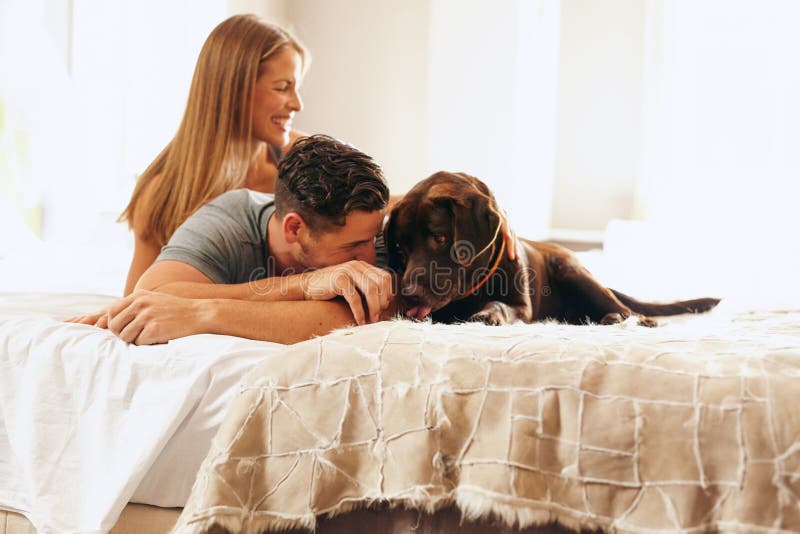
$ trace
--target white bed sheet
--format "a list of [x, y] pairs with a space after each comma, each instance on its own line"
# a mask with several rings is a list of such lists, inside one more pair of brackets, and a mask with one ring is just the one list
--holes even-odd
[[4, 509], [8, 509], [21, 512], [25, 512], [29, 507], [27, 494], [22, 479], [19, 474], [20, 470], [15, 457], [12, 453], [8, 439], [2, 414], [2, 410], [0, 410], [0, 508]]
[[108, 296], [71, 294], [0, 294], [0, 437], [0, 507], [22, 511], [41, 532], [107, 532], [128, 501], [164, 506], [181, 506], [186, 502], [197, 470], [224, 415], [226, 405], [244, 372], [266, 357], [280, 357], [283, 345], [210, 335], [191, 336], [164, 345], [148, 347], [128, 346], [108, 332], [89, 326], [64, 323], [59, 319], [98, 309], [114, 299]]

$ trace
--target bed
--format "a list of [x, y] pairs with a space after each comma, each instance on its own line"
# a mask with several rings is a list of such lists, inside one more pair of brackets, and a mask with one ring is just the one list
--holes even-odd
[[[100, 307], [113, 297], [26, 289], [0, 297], [0, 533], [52, 532], [202, 532], [214, 525], [254, 532], [261, 530], [343, 532], [372, 531], [561, 532], [570, 528], [626, 532], [703, 531], [792, 532], [800, 529], [800, 310], [794, 296], [777, 300], [727, 299], [710, 315], [668, 318], [660, 329], [639, 328], [632, 320], [616, 326], [519, 325], [500, 327], [435, 325], [398, 320], [339, 332], [289, 347], [222, 336], [194, 336], [156, 347], [132, 347], [93, 327], [61, 323], [59, 319]], [[619, 268], [612, 255], [583, 256], [602, 280]], [[644, 287], [620, 287], [640, 296]], [[671, 292], [695, 288], [660, 287]]]
[[[222, 419], [227, 402], [235, 393], [237, 383], [255, 364], [280, 355], [284, 346], [224, 336], [197, 336], [157, 347], [133, 347], [120, 342], [106, 332], [85, 326], [60, 323], [60, 319], [113, 302], [113, 297], [87, 294], [25, 292], [0, 294], [0, 491], [0, 534], [34, 533], [34, 523], [41, 532], [167, 532], [176, 521], [182, 505], [187, 501], [197, 470]], [[357, 524], [386, 521], [387, 513], [376, 514], [374, 510], [349, 519]], [[429, 519], [437, 527], [458, 522], [453, 511]], [[421, 524], [417, 514], [399, 514], [393, 525]], [[338, 517], [327, 529], [349, 531]], [[7, 427], [11, 428], [19, 453], [14, 452]]]

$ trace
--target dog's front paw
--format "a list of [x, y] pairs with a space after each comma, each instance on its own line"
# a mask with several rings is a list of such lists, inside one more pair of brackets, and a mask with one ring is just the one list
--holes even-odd
[[503, 314], [496, 312], [483, 310], [472, 315], [469, 319], [470, 322], [480, 322], [492, 326], [498, 326], [508, 324]]
[[481, 310], [472, 315], [469, 319], [470, 322], [480, 322], [492, 326], [498, 326], [508, 324], [511, 322], [506, 308], [500, 303], [496, 302], [492, 302], [487, 305]]
[[626, 317], [619, 313], [615, 312], [613, 313], [609, 313], [604, 316], [600, 321], [600, 325], [609, 325], [618, 324], [622, 322]]

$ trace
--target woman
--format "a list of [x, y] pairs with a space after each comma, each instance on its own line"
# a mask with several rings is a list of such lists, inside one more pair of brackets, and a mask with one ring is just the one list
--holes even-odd
[[228, 190], [244, 187], [264, 192], [273, 192], [279, 156], [301, 135], [291, 129], [293, 116], [303, 108], [298, 88], [310, 60], [309, 54], [298, 40], [279, 27], [262, 22], [252, 15], [236, 15], [225, 20], [212, 31], [202, 48], [196, 66], [183, 119], [174, 137], [139, 178], [130, 201], [119, 220], [128, 222], [135, 235], [134, 255], [127, 278], [124, 295], [130, 294], [142, 274], [154, 261], [177, 227], [202, 205]]

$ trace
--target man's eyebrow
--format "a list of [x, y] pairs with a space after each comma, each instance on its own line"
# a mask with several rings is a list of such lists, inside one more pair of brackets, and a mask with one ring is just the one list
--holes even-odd
[[341, 248], [345, 248], [367, 243], [373, 239], [369, 239], [367, 240], [363, 240], [355, 241], [343, 244]]
[[354, 241], [342, 245], [342, 248], [350, 247], [358, 245], [367, 243], [375, 240], [382, 230], [380, 230], [372, 237], [368, 239]]

